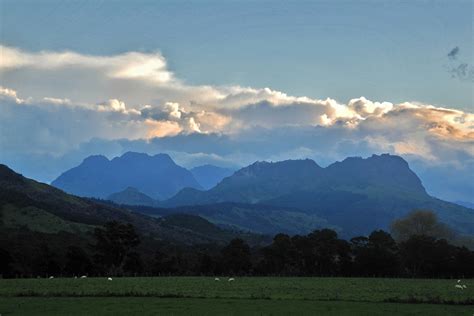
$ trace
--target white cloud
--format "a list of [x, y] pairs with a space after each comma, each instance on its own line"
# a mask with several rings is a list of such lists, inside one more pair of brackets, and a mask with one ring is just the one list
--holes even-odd
[[58, 105], [72, 105], [72, 103], [70, 99], [65, 98], [65, 99], [49, 97], [44, 97], [43, 100], [46, 104], [47, 103]]
[[16, 91], [12, 89], [10, 89], [0, 86], [0, 100], [12, 101], [18, 104], [25, 102], [25, 100], [19, 98]]
[[31, 53], [1, 45], [0, 73], [4, 87], [0, 87], [0, 149], [12, 156], [27, 156], [33, 154], [65, 155], [76, 150], [80, 143], [87, 143], [93, 139], [103, 139], [111, 142], [120, 139], [140, 140], [142, 151], [159, 142], [158, 150], [190, 153], [216, 161], [243, 164], [256, 159], [280, 159], [308, 156], [322, 161], [325, 157], [335, 160], [343, 156], [385, 151], [422, 160], [429, 164], [459, 165], [474, 159], [474, 114], [454, 109], [415, 102], [394, 103], [386, 101], [372, 101], [360, 96], [345, 103], [329, 98], [324, 100], [293, 96], [272, 89], [235, 86], [197, 86], [189, 85], [175, 77], [167, 67], [166, 59], [159, 53], [141, 53], [133, 52], [112, 56], [93, 56], [70, 52], [43, 52]]
[[389, 102], [374, 102], [367, 100], [364, 96], [359, 98], [350, 100], [348, 104], [348, 108], [357, 113], [362, 117], [371, 115], [380, 116], [392, 110], [393, 108], [393, 104]]
[[98, 110], [101, 111], [111, 111], [122, 112], [126, 112], [126, 108], [125, 103], [119, 100], [115, 99], [111, 99], [98, 105]]
[[105, 75], [111, 78], [134, 79], [138, 79], [150, 81], [156, 83], [165, 83], [173, 81], [173, 74], [167, 70], [166, 61], [164, 57], [159, 53], [148, 54], [132, 52], [114, 56], [96, 56], [84, 55], [69, 51], [61, 52], [55, 52], [45, 51], [37, 53], [28, 53], [18, 49], [0, 45], [0, 53], [2, 57], [0, 60], [0, 69], [5, 70], [10, 70], [26, 68], [34, 69], [53, 70], [68, 68], [78, 68], [101, 69]]

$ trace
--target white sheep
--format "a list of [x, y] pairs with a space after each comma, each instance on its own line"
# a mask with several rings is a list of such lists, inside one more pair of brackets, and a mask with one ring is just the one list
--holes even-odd
[[54, 279], [54, 276], [50, 276], [49, 279]]
[[458, 278], [457, 283], [460, 283], [462, 281], [459, 279]]
[[216, 281], [220, 281], [220, 279], [216, 277], [214, 280]]
[[230, 278], [229, 277], [228, 282], [232, 282], [236, 280], [234, 278]]
[[109, 276], [107, 280], [109, 281], [112, 281], [112, 278], [110, 277]]
[[455, 288], [461, 289], [465, 289], [464, 288], [462, 285], [457, 284], [456, 283]]
[[86, 277], [88, 276], [84, 275], [79, 278], [83, 279], [88, 278]]
[[466, 285], [462, 285], [465, 290], [467, 287]]

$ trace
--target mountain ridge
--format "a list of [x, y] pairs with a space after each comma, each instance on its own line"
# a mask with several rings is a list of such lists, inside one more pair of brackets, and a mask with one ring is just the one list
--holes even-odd
[[322, 168], [311, 160], [291, 160], [280, 162], [258, 162], [237, 171], [231, 176], [226, 178], [213, 188], [207, 191], [196, 190], [189, 188], [183, 189], [174, 196], [162, 202], [161, 207], [179, 207], [230, 202], [235, 203], [264, 204], [280, 207], [291, 207], [300, 209], [323, 218], [333, 225], [344, 228], [346, 235], [354, 235], [365, 234], [374, 229], [389, 229], [389, 225], [394, 219], [404, 216], [410, 211], [417, 208], [431, 208], [445, 222], [457, 228], [460, 233], [474, 234], [474, 214], [464, 207], [437, 199], [428, 195], [420, 179], [410, 168], [408, 163], [402, 157], [386, 154], [367, 157], [350, 157]]
[[[298, 160], [288, 160], [277, 162], [256, 162], [235, 172], [232, 176], [223, 179], [219, 184], [207, 191], [195, 190], [187, 188], [181, 191], [162, 204], [172, 206], [195, 204], [203, 204], [198, 200], [203, 198], [203, 203], [234, 202], [255, 203], [299, 191], [327, 190], [329, 188], [343, 188], [348, 185], [362, 190], [370, 186], [393, 187], [383, 177], [380, 181], [380, 172], [384, 170], [384, 166], [396, 169], [383, 176], [390, 176], [390, 180], [404, 180], [397, 187], [397, 189], [427, 194], [420, 180], [401, 157], [384, 154], [379, 156], [375, 155], [365, 159], [358, 157], [350, 157], [340, 162], [336, 162], [325, 168], [320, 167], [317, 163], [310, 159]], [[235, 192], [236, 196], [229, 196], [228, 189], [243, 189], [248, 192], [248, 196], [242, 198], [242, 192]], [[263, 198], [260, 196], [262, 191], [273, 191], [271, 195]], [[180, 199], [184, 199], [184, 203], [180, 203]], [[368, 174], [366, 170], [373, 171]], [[352, 179], [347, 176], [349, 172]]]
[[166, 154], [157, 154], [152, 156], [142, 153], [128, 152], [120, 156], [110, 160], [103, 156], [97, 155], [88, 157], [79, 165], [64, 172], [56, 179], [51, 184], [69, 193], [85, 197], [106, 198], [110, 195], [124, 190], [128, 187], [134, 187], [143, 193], [155, 199], [164, 199], [173, 195], [181, 189], [185, 187], [189, 187], [201, 189], [201, 187], [190, 171], [174, 163], [170, 156]]

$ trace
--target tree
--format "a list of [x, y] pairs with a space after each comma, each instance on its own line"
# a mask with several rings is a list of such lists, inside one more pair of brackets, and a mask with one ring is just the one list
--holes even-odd
[[144, 265], [141, 257], [139, 253], [135, 252], [132, 252], [128, 253], [125, 259], [123, 267], [124, 272], [125, 272], [131, 275], [136, 275], [142, 273], [144, 270]]
[[311, 261], [306, 265], [310, 269], [309, 273], [315, 273], [319, 275], [334, 275], [339, 271], [340, 247], [341, 243], [335, 231], [330, 229], [324, 229], [320, 230], [316, 230], [308, 235], [311, 251]]
[[216, 267], [216, 263], [213, 257], [209, 254], [204, 252], [199, 252], [197, 260], [196, 269], [199, 274], [210, 275], [214, 274], [215, 269]]
[[284, 234], [278, 234], [273, 238], [273, 243], [269, 246], [262, 249], [263, 254], [264, 258], [264, 268], [266, 273], [273, 273], [277, 274], [290, 275], [297, 274], [298, 270], [296, 258], [297, 256], [296, 248], [295, 248], [291, 239], [288, 235]]
[[400, 244], [401, 252], [405, 269], [408, 274], [413, 277], [427, 277], [432, 275], [437, 261], [436, 240], [434, 237], [423, 235], [413, 235], [405, 241]]
[[445, 239], [437, 239], [433, 237], [421, 235], [415, 235], [400, 244], [401, 257], [403, 261], [406, 271], [409, 275], [414, 277], [461, 278], [468, 278], [474, 276], [474, 252], [470, 251], [464, 247], [457, 247], [448, 243]]
[[452, 239], [454, 234], [448, 226], [439, 222], [435, 213], [430, 210], [414, 210], [405, 217], [394, 221], [391, 225], [391, 231], [397, 241], [404, 241], [415, 235], [420, 235], [429, 236], [437, 238]]
[[13, 259], [8, 251], [4, 249], [0, 248], [0, 278], [10, 277], [13, 273], [12, 262], [13, 264]]
[[371, 276], [393, 276], [399, 271], [398, 248], [396, 243], [389, 233], [379, 230], [371, 233], [369, 237], [358, 237], [351, 239], [352, 251], [355, 256], [354, 260], [355, 272], [360, 275]]
[[96, 257], [98, 262], [103, 265], [108, 274], [123, 274], [124, 268], [125, 260], [130, 253], [140, 242], [139, 236], [136, 233], [132, 224], [123, 224], [116, 221], [112, 221], [105, 224], [103, 228], [96, 228], [94, 232], [96, 243], [94, 247], [97, 253]]
[[251, 257], [250, 248], [246, 242], [239, 238], [232, 239], [227, 246], [222, 249], [222, 268], [228, 272], [234, 274], [244, 274], [248, 273], [251, 267]]
[[46, 276], [52, 276], [57, 275], [61, 273], [61, 269], [60, 265], [56, 259], [57, 256], [55, 254], [49, 247], [46, 243], [42, 243], [38, 248], [38, 252], [34, 260], [34, 270], [33, 272], [39, 275]]
[[83, 275], [91, 273], [93, 268], [91, 261], [88, 255], [81, 247], [75, 246], [68, 246], [66, 254], [66, 266], [65, 268], [66, 272], [72, 275]]

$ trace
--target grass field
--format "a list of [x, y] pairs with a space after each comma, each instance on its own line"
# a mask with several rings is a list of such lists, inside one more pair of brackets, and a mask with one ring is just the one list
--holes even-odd
[[350, 278], [283, 278], [261, 277], [238, 278], [233, 282], [228, 282], [223, 277], [219, 283], [210, 277], [159, 277], [154, 278], [115, 278], [112, 282], [103, 278], [71, 279], [73, 278], [0, 280], [0, 315], [7, 315], [134, 315], [171, 314], [175, 315], [230, 314], [282, 315], [286, 314], [303, 315], [307, 314], [350, 315], [474, 315], [474, 280], [463, 281], [467, 286], [465, 290], [455, 289], [456, 280], [384, 279]]

